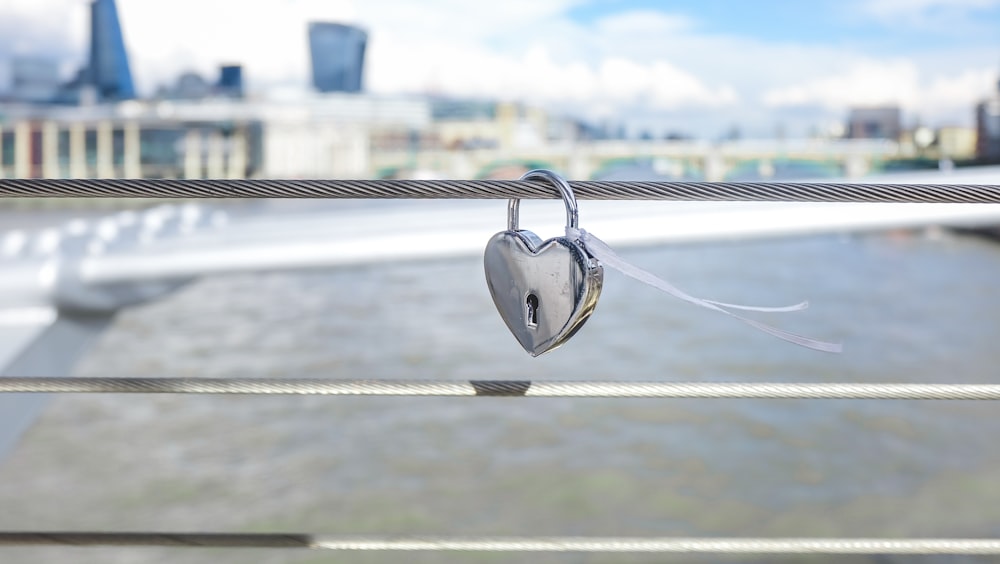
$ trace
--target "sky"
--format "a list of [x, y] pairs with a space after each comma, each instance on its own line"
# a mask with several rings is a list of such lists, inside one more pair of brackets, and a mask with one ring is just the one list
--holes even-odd
[[[280, 95], [308, 88], [309, 60], [305, 22], [313, 20], [343, 21], [367, 28], [370, 38], [365, 80], [367, 89], [379, 94], [430, 93], [448, 96], [521, 101], [598, 123], [626, 123], [631, 131], [647, 130], [656, 135], [674, 132], [704, 137], [722, 136], [736, 127], [746, 137], [795, 136], [835, 127], [855, 105], [897, 104], [903, 108], [906, 125], [973, 125], [973, 104], [994, 92], [1000, 75], [1000, 0], [817, 0], [801, 1], [681, 0], [666, 2], [647, 0], [507, 0], [501, 3], [460, 0], [117, 0], [134, 76], [142, 93], [151, 93], [184, 71], [194, 70], [214, 79], [219, 63], [242, 62], [250, 90], [260, 94]], [[6, 62], [12, 54], [55, 57], [67, 77], [85, 61], [87, 47], [87, 2], [83, 0], [4, 0], [0, 5], [0, 89], [6, 82]]]

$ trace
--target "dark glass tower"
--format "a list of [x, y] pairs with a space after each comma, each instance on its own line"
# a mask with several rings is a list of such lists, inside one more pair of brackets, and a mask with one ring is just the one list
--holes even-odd
[[309, 36], [313, 85], [319, 92], [360, 92], [362, 88], [362, 79], [367, 38], [367, 33], [359, 28], [338, 23], [312, 22], [309, 26]]
[[242, 98], [244, 94], [243, 73], [243, 69], [242, 65], [233, 65], [224, 65], [220, 67], [219, 79], [216, 87], [219, 94], [232, 97]]
[[119, 20], [115, 0], [94, 0], [91, 4], [90, 54], [84, 82], [94, 87], [99, 100], [121, 100], [135, 98], [135, 91]]
[[1000, 80], [997, 81], [997, 89], [992, 96], [980, 102], [976, 108], [977, 132], [977, 157], [985, 162], [994, 163], [1000, 163]]

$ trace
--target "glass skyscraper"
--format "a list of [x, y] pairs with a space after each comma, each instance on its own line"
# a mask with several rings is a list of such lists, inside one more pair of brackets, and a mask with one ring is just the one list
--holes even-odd
[[362, 88], [362, 79], [367, 38], [367, 33], [359, 28], [338, 23], [312, 22], [309, 26], [309, 37], [313, 85], [319, 92], [360, 92]]
[[216, 88], [217, 92], [222, 95], [231, 97], [242, 98], [244, 94], [243, 71], [242, 65], [230, 64], [220, 66], [219, 79]]
[[85, 70], [83, 82], [95, 88], [99, 100], [122, 100], [135, 98], [135, 91], [119, 20], [115, 0], [93, 0], [90, 7], [91, 11], [90, 50], [88, 65]]

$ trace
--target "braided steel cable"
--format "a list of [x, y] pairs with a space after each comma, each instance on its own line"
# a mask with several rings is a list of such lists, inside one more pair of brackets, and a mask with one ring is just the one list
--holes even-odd
[[1000, 400], [1000, 385], [986, 384], [842, 383], [743, 383], [579, 381], [469, 380], [365, 380], [250, 378], [113, 378], [39, 377], [0, 377], [0, 393], [166, 393], [189, 394], [436, 396], [521, 397], [678, 398], [831, 399], [934, 400]]
[[[553, 187], [542, 182], [503, 180], [182, 180], [160, 179], [80, 179], [76, 180], [0, 179], [0, 197], [118, 197], [141, 198], [343, 198], [366, 199], [547, 199], [560, 197]], [[570, 183], [578, 199], [605, 200], [766, 201], [938, 203], [1000, 203], [1000, 185], [898, 184], [755, 182], [649, 182], [627, 181], [577, 181]]]
[[0, 532], [0, 546], [128, 546], [207, 547], [300, 548], [348, 551], [447, 551], [534, 552], [622, 552], [773, 554], [973, 554], [977, 555], [1000, 554], [1000, 539], [890, 539], [868, 538], [747, 538], [525, 537], [378, 536], [346, 537], [303, 534], [110, 532]]

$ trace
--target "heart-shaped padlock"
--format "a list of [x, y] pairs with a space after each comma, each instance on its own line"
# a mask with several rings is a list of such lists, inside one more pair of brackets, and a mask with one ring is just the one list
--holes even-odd
[[[504, 322], [524, 349], [533, 356], [538, 356], [563, 344], [579, 330], [595, 309], [603, 285], [603, 267], [578, 243], [564, 235], [543, 241], [531, 231], [519, 229], [519, 198], [508, 201], [508, 229], [493, 236], [486, 246], [484, 258], [485, 275], [492, 298]], [[557, 187], [566, 206], [567, 226], [576, 229], [579, 225], [576, 199], [569, 184], [561, 177], [547, 170], [533, 170], [522, 176], [521, 180], [547, 180]]]

